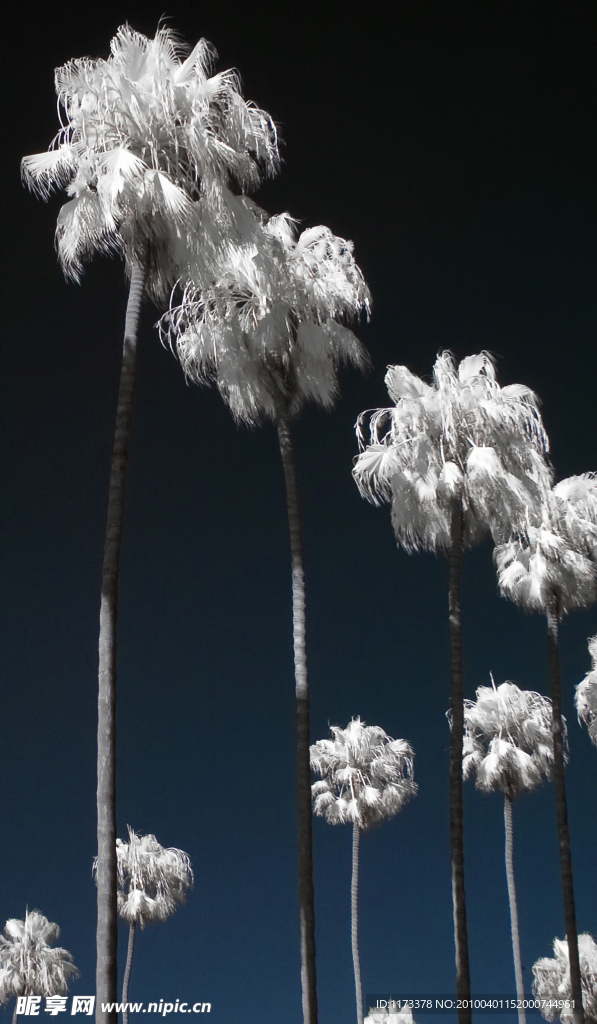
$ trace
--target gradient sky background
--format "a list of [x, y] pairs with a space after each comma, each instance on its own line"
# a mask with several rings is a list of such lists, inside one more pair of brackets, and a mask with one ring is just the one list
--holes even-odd
[[[309, 654], [313, 741], [355, 715], [413, 743], [419, 794], [395, 820], [364, 836], [361, 863], [361, 952], [365, 992], [454, 992], [448, 820], [448, 693], [446, 560], [397, 552], [387, 507], [375, 510], [360, 498], [350, 476], [356, 414], [387, 403], [385, 365], [398, 362], [429, 376], [438, 349], [449, 347], [460, 357], [487, 348], [498, 355], [500, 382], [524, 382], [540, 394], [558, 478], [596, 468], [595, 435], [595, 171], [595, 3], [504, 2], [306, 0], [286, 7], [269, 1], [123, 2], [48, 7], [40, 15], [19, 4], [5, 20], [5, 100], [2, 429], [2, 783], [0, 791], [0, 924], [34, 906], [58, 924], [82, 974], [72, 993], [91, 994], [95, 983], [95, 774], [98, 602], [108, 477], [126, 296], [121, 263], [95, 259], [79, 287], [63, 282], [52, 239], [62, 195], [43, 205], [19, 185], [19, 158], [46, 149], [58, 128], [52, 70], [72, 57], [107, 56], [110, 39], [123, 21], [152, 36], [162, 13], [190, 45], [206, 36], [219, 50], [218, 70], [238, 66], [246, 95], [272, 114], [284, 138], [282, 174], [254, 197], [272, 213], [288, 210], [306, 227], [323, 223], [355, 243], [355, 254], [373, 294], [373, 317], [358, 329], [375, 366], [366, 379], [347, 371], [334, 413], [309, 408], [294, 428], [306, 532]], [[138, 934], [130, 999], [210, 1001], [216, 1024], [300, 1021], [294, 784], [294, 714], [289, 557], [282, 474], [274, 430], [238, 430], [216, 392], [189, 386], [152, 328], [159, 313], [145, 306], [122, 560], [119, 641], [119, 835], [130, 826], [190, 853], [196, 889], [174, 919]], [[489, 544], [467, 555], [463, 582], [466, 696], [494, 677], [547, 693], [546, 637], [542, 618], [525, 616], [498, 597]], [[473, 992], [514, 993], [500, 795], [485, 797], [466, 785], [466, 871]], [[585, 638], [597, 631], [596, 609], [573, 615], [562, 630], [563, 678], [571, 748], [568, 784], [579, 930], [597, 934], [597, 753], [576, 723], [572, 691], [590, 666]], [[549, 786], [515, 805], [515, 864], [527, 990], [533, 965], [564, 932], [553, 789]], [[351, 830], [314, 821], [320, 1021], [341, 1024], [355, 1019], [349, 925]]]

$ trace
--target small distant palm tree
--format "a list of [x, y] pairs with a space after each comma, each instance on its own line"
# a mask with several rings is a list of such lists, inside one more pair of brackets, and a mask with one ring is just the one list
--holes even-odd
[[575, 693], [575, 700], [579, 721], [583, 721], [587, 725], [589, 736], [593, 744], [597, 746], [597, 635], [588, 640], [588, 646], [592, 662], [592, 669], [585, 677], [583, 681], [577, 685]]
[[285, 483], [291, 557], [297, 748], [298, 855], [301, 967], [304, 1024], [317, 1024], [317, 1011], [312, 848], [309, 699], [306, 648], [306, 604], [303, 532], [291, 424], [308, 401], [331, 409], [338, 395], [337, 375], [340, 366], [348, 362], [363, 369], [369, 364], [364, 348], [344, 322], [369, 309], [370, 294], [352, 254], [352, 243], [336, 236], [324, 225], [307, 229], [297, 238], [296, 223], [288, 214], [272, 217], [247, 199], [244, 205], [253, 220], [254, 244], [231, 252], [218, 280], [209, 291], [188, 282], [181, 305], [172, 309], [161, 321], [162, 335], [177, 352], [186, 375], [198, 383], [214, 382], [236, 420], [253, 427], [269, 419], [276, 425]]
[[[187, 854], [176, 848], [163, 848], [153, 835], [140, 836], [128, 825], [129, 843], [116, 839], [116, 847], [118, 874], [118, 908], [120, 916], [129, 924], [129, 937], [125, 972], [123, 981], [122, 1002], [127, 1005], [129, 982], [133, 956], [135, 932], [138, 923], [143, 930], [147, 922], [164, 921], [173, 915], [178, 907], [186, 902], [187, 891], [192, 887], [194, 878], [190, 860]], [[128, 1022], [128, 1011], [125, 1006], [123, 1013], [124, 1024]]]
[[501, 593], [527, 611], [539, 612], [546, 616], [547, 624], [554, 761], [554, 776], [565, 919], [567, 940], [570, 944], [570, 970], [573, 996], [576, 1002], [575, 1022], [582, 1022], [581, 987], [579, 952], [576, 943], [577, 931], [565, 781], [564, 760], [565, 737], [562, 710], [561, 670], [559, 648], [559, 630], [562, 619], [570, 611], [590, 605], [597, 598], [597, 475], [588, 473], [564, 480], [545, 493], [541, 502], [528, 508], [525, 526], [516, 538], [496, 547], [494, 555], [498, 573], [498, 583]]
[[351, 909], [352, 953], [355, 979], [357, 1018], [358, 1024], [363, 1024], [363, 1005], [358, 938], [358, 885], [360, 837], [362, 832], [383, 821], [393, 818], [416, 793], [418, 788], [413, 779], [413, 763], [414, 753], [409, 743], [402, 739], [394, 740], [380, 727], [368, 726], [358, 718], [352, 720], [346, 729], [331, 726], [332, 740], [324, 739], [311, 746], [311, 768], [323, 778], [312, 786], [314, 813], [324, 817], [329, 824], [353, 823]]
[[364, 1024], [415, 1024], [411, 1008], [408, 1004], [404, 1009], [371, 1009], [368, 1016], [364, 1019]]
[[271, 118], [241, 97], [239, 75], [231, 70], [212, 75], [216, 54], [210, 43], [201, 39], [187, 56], [172, 31], [161, 27], [152, 40], [124, 25], [112, 40], [108, 59], [76, 58], [55, 71], [55, 87], [65, 120], [49, 151], [22, 159], [23, 180], [45, 200], [55, 188], [65, 188], [70, 199], [59, 212], [56, 233], [57, 255], [67, 277], [79, 281], [85, 261], [97, 254], [122, 254], [130, 284], [125, 320], [123, 351], [111, 469], [101, 588], [98, 690], [98, 834], [97, 1021], [107, 1019], [100, 1007], [117, 999], [116, 810], [116, 729], [115, 722], [117, 602], [127, 463], [136, 373], [138, 325], [141, 303], [149, 296], [162, 303], [192, 258], [196, 280], [211, 280], [217, 260], [229, 237], [240, 231], [238, 213], [247, 216], [228, 188], [235, 184], [243, 191], [256, 187], [264, 176], [275, 173], [279, 163], [276, 132]]
[[[532, 968], [534, 977], [533, 993], [536, 998], [545, 1000], [545, 1008], [541, 1011], [544, 1018], [550, 1022], [560, 1019], [563, 1024], [568, 1024], [576, 1018], [569, 1004], [575, 999], [572, 989], [570, 977], [569, 943], [555, 938], [554, 943], [554, 959], [546, 957], [537, 961]], [[590, 934], [584, 932], [578, 936], [579, 961], [582, 987], [582, 1002], [586, 1024], [597, 1024], [597, 945]], [[561, 1009], [556, 1006], [558, 1001], [568, 1002], [568, 1006], [564, 1005]]]
[[[355, 461], [353, 475], [362, 495], [374, 503], [392, 502], [392, 522], [397, 543], [409, 553], [420, 550], [445, 552], [448, 563], [448, 603], [451, 655], [451, 683], [450, 702], [453, 725], [450, 758], [450, 823], [456, 978], [457, 993], [464, 1007], [458, 1011], [461, 1024], [470, 1024], [470, 981], [464, 876], [462, 760], [464, 691], [462, 647], [461, 580], [463, 551], [477, 543], [491, 531], [494, 540], [509, 536], [513, 524], [522, 520], [527, 506], [537, 500], [552, 480], [545, 458], [548, 445], [535, 394], [523, 385], [498, 385], [493, 358], [486, 351], [458, 361], [446, 350], [435, 359], [432, 384], [428, 384], [403, 366], [389, 366], [385, 381], [394, 406], [364, 413], [357, 419], [357, 434], [362, 451]], [[366, 422], [369, 426], [369, 444], [366, 437]]]
[[[51, 922], [37, 910], [30, 912], [26, 910], [25, 920], [9, 919], [4, 926], [4, 934], [0, 936], [0, 1004], [4, 1005], [13, 997], [36, 995], [42, 996], [67, 995], [69, 990], [69, 982], [80, 976], [71, 955], [65, 948], [51, 946], [60, 936], [60, 926]], [[13, 1024], [17, 1021], [17, 1010], [15, 1005]]]
[[[551, 701], [538, 693], [521, 689], [509, 680], [496, 687], [492, 680], [492, 687], [479, 687], [476, 692], [476, 701], [464, 700], [465, 735], [464, 740], [463, 779], [475, 776], [476, 788], [486, 793], [498, 790], [504, 795], [505, 855], [517, 997], [523, 1007], [524, 996], [516, 895], [513, 865], [513, 842], [512, 801], [523, 793], [533, 791], [546, 779], [552, 778], [553, 761], [552, 716]], [[519, 1021], [523, 1024], [527, 1017], [522, 1007], [519, 1011]]]

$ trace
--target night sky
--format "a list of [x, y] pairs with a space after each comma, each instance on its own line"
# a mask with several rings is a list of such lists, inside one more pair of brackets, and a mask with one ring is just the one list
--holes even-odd
[[[244, 95], [271, 113], [284, 139], [282, 173], [254, 196], [271, 214], [287, 210], [306, 227], [322, 223], [349, 240], [374, 297], [371, 321], [356, 328], [372, 357], [371, 373], [344, 372], [341, 399], [331, 414], [309, 407], [294, 430], [304, 510], [313, 742], [356, 715], [413, 744], [419, 794], [394, 820], [364, 835], [361, 851], [360, 937], [364, 991], [454, 993], [454, 971], [448, 819], [449, 680], [446, 559], [397, 551], [387, 506], [377, 510], [361, 499], [351, 478], [357, 413], [389, 403], [383, 380], [387, 364], [400, 363], [428, 379], [438, 349], [449, 348], [460, 358], [487, 348], [497, 355], [500, 383], [524, 382], [540, 394], [557, 478], [597, 468], [595, 447], [596, 21], [594, 3], [489, 0], [305, 1], [295, 4], [234, 0], [109, 2], [98, 5], [48, 5], [40, 15], [19, 4], [5, 20], [5, 152], [3, 159], [2, 581], [0, 923], [36, 907], [56, 923], [82, 974], [71, 992], [91, 995], [95, 988], [96, 891], [91, 875], [95, 838], [97, 647], [100, 572], [126, 292], [121, 262], [95, 258], [80, 286], [64, 283], [52, 240], [63, 193], [44, 205], [20, 186], [19, 159], [47, 148], [58, 128], [52, 71], [72, 57], [108, 55], [110, 39], [123, 22], [152, 37], [161, 15], [191, 45], [204, 35], [219, 51], [218, 71], [235, 65], [242, 74]], [[209, 1001], [216, 1024], [296, 1022], [301, 1019], [296, 866], [294, 711], [289, 550], [281, 465], [274, 428], [238, 429], [216, 391], [189, 385], [153, 327], [161, 312], [144, 306], [121, 570], [118, 675], [118, 824], [124, 839], [127, 824], [191, 855], [196, 888], [172, 920], [138, 932], [130, 999]], [[545, 621], [499, 599], [488, 543], [465, 558], [463, 605], [466, 696], [493, 677], [548, 693]], [[482, 795], [465, 786], [465, 863], [473, 993], [515, 993], [503, 852], [503, 798]], [[572, 692], [590, 666], [585, 639], [597, 631], [597, 608], [572, 615], [562, 628], [563, 685], [571, 752], [567, 781], [579, 930], [597, 935], [597, 753], [576, 721]], [[552, 785], [515, 804], [515, 862], [525, 983], [530, 992], [532, 964], [565, 935]], [[351, 829], [314, 820], [319, 1003], [321, 1024], [346, 1024], [355, 1018], [350, 935]], [[118, 950], [124, 965], [127, 933], [123, 925]]]

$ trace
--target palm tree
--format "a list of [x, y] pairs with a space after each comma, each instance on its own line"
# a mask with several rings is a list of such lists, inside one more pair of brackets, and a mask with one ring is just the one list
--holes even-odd
[[[451, 652], [451, 711], [453, 724], [450, 761], [450, 821], [457, 995], [461, 1000], [470, 1000], [470, 990], [463, 857], [462, 766], [463, 710], [462, 632], [460, 604], [462, 550], [480, 541], [490, 529], [494, 537], [501, 537], [523, 516], [526, 506], [538, 497], [550, 478], [544, 455], [548, 445], [534, 393], [523, 385], [498, 386], [493, 359], [486, 351], [457, 362], [450, 352], [439, 353], [433, 370], [433, 382], [430, 386], [402, 366], [390, 367], [385, 379], [394, 407], [361, 414], [356, 424], [361, 453], [355, 461], [353, 475], [362, 495], [374, 503], [392, 501], [392, 521], [397, 543], [407, 551], [445, 551], [449, 569], [449, 617]], [[470, 1022], [470, 1010], [458, 1011], [461, 1022]], [[369, 419], [369, 445], [366, 441], [365, 422]]]
[[579, 720], [587, 725], [589, 736], [593, 744], [597, 745], [597, 635], [587, 641], [592, 662], [592, 670], [587, 674], [582, 682], [577, 685], [575, 693], [575, 703]]
[[561, 671], [559, 651], [559, 626], [564, 615], [572, 609], [586, 607], [595, 600], [597, 570], [593, 561], [597, 550], [597, 478], [591, 473], [562, 481], [544, 495], [543, 501], [528, 511], [526, 524], [516, 539], [497, 545], [494, 555], [498, 572], [498, 582], [501, 593], [527, 611], [535, 611], [546, 615], [547, 623], [554, 761], [554, 775], [566, 933], [570, 948], [570, 971], [573, 996], [576, 1001], [575, 1021], [582, 1022], [581, 982], [567, 808], [564, 763], [564, 725], [562, 713]]
[[[13, 997], [33, 995], [45, 996], [66, 995], [69, 990], [69, 981], [74, 980], [80, 976], [70, 953], [64, 948], [51, 946], [59, 938], [60, 928], [37, 910], [26, 911], [25, 920], [9, 919], [4, 926], [4, 934], [0, 936], [0, 1005], [4, 1005]], [[16, 1003], [13, 1018], [15, 1024], [18, 1017]]]
[[[572, 1008], [576, 998], [573, 993], [570, 980], [569, 943], [555, 938], [554, 943], [554, 959], [546, 957], [539, 960], [532, 967], [534, 977], [533, 993], [536, 998], [545, 1000], [545, 1006], [541, 1011], [544, 1018], [552, 1023], [559, 1018], [563, 1024], [576, 1019]], [[578, 944], [582, 989], [582, 1003], [585, 1021], [589, 1024], [597, 1024], [597, 945], [590, 934], [583, 933], [578, 936]]]
[[[479, 687], [476, 692], [476, 701], [464, 700], [465, 735], [464, 739], [463, 778], [475, 777], [477, 790], [487, 793], [499, 790], [504, 797], [505, 857], [517, 997], [523, 1007], [524, 996], [516, 895], [513, 866], [513, 842], [512, 801], [524, 793], [533, 791], [541, 784], [544, 778], [551, 779], [553, 762], [552, 716], [551, 701], [538, 693], [521, 689], [509, 680], [496, 687], [492, 677], [492, 687]], [[520, 1024], [524, 1024], [527, 1016], [522, 1008], [518, 1010]]]
[[80, 280], [83, 263], [97, 252], [122, 254], [130, 284], [125, 321], [123, 356], [116, 415], [102, 575], [99, 649], [98, 737], [98, 872], [97, 1005], [116, 1001], [117, 885], [116, 877], [115, 716], [117, 598], [127, 459], [136, 368], [137, 329], [141, 302], [148, 295], [161, 302], [188, 263], [193, 248], [194, 275], [201, 281], [211, 277], [215, 259], [233, 228], [237, 234], [244, 211], [227, 187], [235, 183], [243, 190], [256, 186], [263, 174], [273, 173], [278, 165], [276, 132], [270, 117], [241, 98], [238, 75], [232, 70], [210, 76], [216, 54], [212, 46], [202, 39], [185, 59], [173, 33], [161, 27], [152, 41], [124, 25], [112, 40], [109, 59], [74, 59], [55, 71], [55, 85], [66, 119], [49, 152], [24, 158], [22, 165], [25, 182], [45, 199], [55, 187], [64, 187], [71, 198], [59, 212], [56, 235], [58, 257], [67, 277]]
[[371, 1009], [368, 1016], [364, 1019], [364, 1024], [415, 1024], [411, 1008], [408, 1004], [404, 1009]]
[[393, 818], [418, 790], [413, 778], [413, 750], [406, 740], [392, 740], [381, 727], [368, 726], [358, 718], [351, 720], [346, 729], [331, 726], [332, 740], [324, 739], [311, 746], [311, 768], [323, 778], [312, 786], [313, 810], [331, 824], [353, 823], [351, 906], [351, 934], [358, 1024], [363, 1024], [363, 1004], [358, 940], [358, 882], [360, 837], [362, 832], [383, 821]]
[[337, 374], [340, 364], [349, 362], [364, 369], [368, 362], [364, 348], [342, 321], [369, 309], [369, 292], [352, 255], [352, 245], [322, 226], [305, 230], [296, 238], [296, 222], [288, 214], [272, 217], [248, 200], [243, 201], [252, 221], [254, 246], [234, 250], [214, 287], [207, 292], [188, 282], [181, 303], [161, 320], [162, 337], [176, 350], [187, 377], [202, 384], [214, 381], [236, 420], [254, 426], [269, 418], [276, 426], [285, 482], [291, 558], [297, 745], [298, 860], [303, 1014], [305, 1024], [317, 1023], [311, 808], [309, 697], [307, 673], [303, 539], [298, 484], [290, 424], [309, 400], [330, 409], [338, 395]]
[[157, 841], [154, 835], [139, 836], [128, 825], [129, 843], [116, 839], [119, 887], [118, 892], [118, 907], [120, 916], [129, 924], [129, 938], [122, 994], [124, 1024], [128, 1023], [128, 989], [133, 955], [135, 930], [138, 923], [142, 930], [147, 922], [166, 920], [175, 913], [178, 906], [186, 902], [186, 894], [193, 884], [193, 872], [188, 854], [176, 848], [163, 848]]

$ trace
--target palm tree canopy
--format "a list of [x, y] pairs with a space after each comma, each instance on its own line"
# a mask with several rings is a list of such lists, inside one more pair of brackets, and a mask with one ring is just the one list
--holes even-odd
[[0, 936], [0, 1004], [5, 1004], [13, 997], [25, 995], [36, 995], [47, 996], [68, 994], [68, 982], [79, 977], [79, 972], [73, 962], [72, 956], [66, 949], [50, 945], [59, 938], [60, 930], [57, 924], [51, 922], [36, 909], [31, 912], [26, 911], [25, 920], [9, 919], [4, 926], [4, 934]]
[[312, 769], [323, 778], [312, 786], [314, 812], [333, 824], [352, 822], [364, 830], [382, 821], [394, 817], [418, 790], [413, 775], [413, 763], [414, 753], [409, 743], [402, 739], [394, 740], [380, 727], [368, 726], [357, 717], [350, 722], [346, 729], [335, 726], [330, 728], [333, 738], [319, 741], [310, 747]]
[[411, 1007], [408, 1005], [401, 1009], [371, 1009], [368, 1016], [364, 1019], [364, 1024], [415, 1024]]
[[[397, 541], [408, 551], [447, 549], [450, 543], [450, 519], [455, 500], [461, 504], [464, 514], [464, 542], [468, 547], [480, 540], [489, 527], [497, 538], [509, 533], [512, 522], [520, 519], [526, 507], [537, 499], [552, 478], [544, 456], [549, 449], [535, 394], [523, 385], [511, 385], [501, 388], [496, 379], [494, 360], [486, 351], [457, 362], [451, 351], [442, 351], [436, 359], [431, 386], [402, 366], [389, 366], [385, 381], [394, 406], [360, 414], [356, 427], [361, 453], [355, 460], [353, 475], [362, 495], [374, 503], [392, 501], [392, 520]], [[369, 444], [366, 439], [365, 422], [369, 422]]]
[[45, 199], [54, 188], [65, 188], [71, 199], [59, 212], [56, 239], [59, 257], [66, 275], [79, 281], [83, 263], [96, 252], [123, 252], [128, 261], [141, 256], [149, 261], [150, 285], [157, 296], [165, 294], [183, 266], [190, 238], [196, 235], [203, 251], [208, 243], [219, 244], [217, 225], [223, 215], [234, 218], [235, 201], [227, 186], [237, 185], [242, 190], [255, 187], [263, 175], [273, 174], [279, 166], [276, 130], [270, 116], [241, 98], [239, 75], [233, 70], [212, 74], [217, 51], [206, 40], [200, 40], [188, 55], [172, 31], [162, 26], [151, 40], [124, 24], [111, 41], [111, 55], [106, 59], [83, 58], [70, 61], [55, 71], [56, 92], [66, 120], [47, 153], [25, 157], [21, 165], [25, 182]]
[[597, 635], [588, 640], [589, 652], [591, 656], [592, 668], [581, 683], [577, 685], [575, 692], [575, 700], [579, 721], [583, 721], [587, 725], [590, 739], [597, 746]]
[[295, 416], [306, 402], [313, 401], [327, 408], [333, 404], [338, 394], [337, 371], [341, 363], [351, 363], [364, 369], [369, 362], [363, 346], [345, 324], [362, 311], [369, 312], [371, 296], [352, 254], [352, 243], [334, 235], [326, 226], [313, 227], [297, 234], [297, 223], [288, 213], [272, 217], [247, 198], [243, 203], [252, 223], [252, 242], [229, 252], [216, 284], [207, 290], [190, 281], [185, 287], [182, 304], [172, 309], [160, 321], [161, 336], [176, 350], [187, 377], [199, 382], [214, 381], [237, 420], [253, 425], [266, 418], [275, 419], [281, 404], [289, 416]]
[[[551, 1000], [571, 1000], [570, 972], [568, 944], [566, 940], [554, 939], [554, 959], [546, 957], [537, 961], [532, 968], [534, 977], [533, 993], [536, 998]], [[597, 1024], [597, 945], [590, 934], [585, 933], [578, 935], [578, 944], [580, 963], [583, 1007], [587, 1024]], [[571, 1008], [559, 1010], [555, 1007], [546, 1006], [541, 1012], [547, 1021], [554, 1021], [560, 1018], [562, 1022], [571, 1021], [573, 1016]]]
[[142, 929], [148, 921], [165, 920], [173, 914], [179, 905], [186, 901], [187, 891], [193, 886], [193, 873], [188, 855], [177, 848], [163, 848], [157, 841], [154, 835], [139, 836], [128, 825], [129, 843], [116, 839], [118, 880], [118, 908], [120, 916], [130, 924], [139, 923]]
[[507, 681], [496, 687], [479, 687], [476, 692], [476, 701], [464, 700], [465, 732], [463, 754], [463, 778], [475, 777], [477, 788], [486, 793], [499, 790], [510, 799], [537, 788], [545, 778], [551, 779], [553, 764], [552, 709], [550, 699], [535, 692], [521, 689], [512, 682]]
[[497, 546], [494, 553], [500, 592], [526, 610], [544, 613], [556, 602], [560, 616], [577, 607], [585, 607], [595, 600], [597, 571], [594, 561], [597, 550], [597, 480], [594, 473], [564, 479], [544, 495], [539, 504], [527, 510], [526, 522], [517, 537]]

